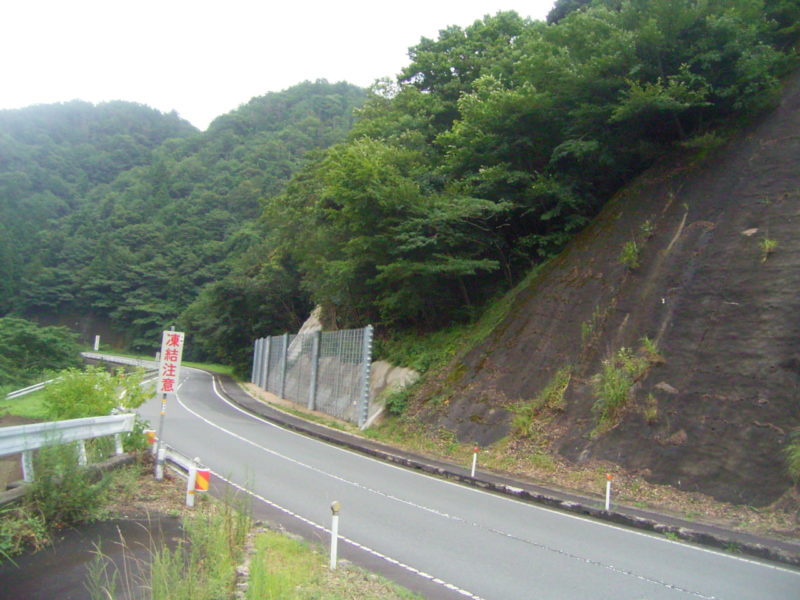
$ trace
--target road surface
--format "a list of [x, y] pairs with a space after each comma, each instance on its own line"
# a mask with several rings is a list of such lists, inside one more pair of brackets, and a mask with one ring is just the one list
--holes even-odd
[[[800, 570], [669, 540], [665, 537], [528, 504], [390, 465], [283, 429], [245, 411], [223, 398], [208, 373], [184, 367], [177, 395], [168, 401], [164, 433], [165, 442], [188, 456], [199, 456], [218, 480], [223, 479], [249, 490], [263, 506], [322, 538], [331, 521], [330, 502], [341, 502], [340, 551], [374, 568], [383, 564], [382, 570], [429, 597], [444, 598], [520, 599], [671, 600], [687, 599], [796, 600], [800, 597]], [[138, 411], [154, 425], [158, 422], [160, 400], [154, 398]]]

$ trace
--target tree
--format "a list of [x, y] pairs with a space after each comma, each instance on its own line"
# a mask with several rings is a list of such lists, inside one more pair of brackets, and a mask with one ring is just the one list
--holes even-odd
[[0, 319], [0, 386], [16, 386], [21, 387], [42, 378], [45, 372], [81, 365], [80, 349], [75, 336], [64, 327], [41, 327], [30, 321], [18, 318], [5, 317]]

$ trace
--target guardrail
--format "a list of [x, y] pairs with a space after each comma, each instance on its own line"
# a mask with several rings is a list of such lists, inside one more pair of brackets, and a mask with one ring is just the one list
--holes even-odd
[[204, 492], [208, 491], [210, 479], [210, 470], [206, 467], [201, 465], [199, 457], [189, 458], [162, 442], [160, 447], [156, 444], [155, 431], [149, 429], [148, 436], [149, 440], [152, 444], [153, 454], [158, 453], [155, 477], [158, 481], [163, 479], [163, 466], [167, 460], [176, 465], [185, 472], [187, 477], [186, 500], [186, 505], [190, 507], [194, 506], [196, 492]]
[[79, 462], [84, 465], [87, 461], [84, 440], [115, 435], [115, 450], [117, 454], [123, 454], [121, 434], [131, 432], [134, 426], [135, 415], [130, 413], [100, 417], [93, 417], [7, 427], [0, 428], [0, 456], [22, 453], [23, 480], [30, 483], [34, 477], [32, 458], [32, 451], [48, 445], [75, 442], [79, 442]]
[[139, 359], [121, 356], [87, 352], [82, 352], [81, 356], [88, 359], [101, 361], [112, 362], [116, 364], [122, 364], [134, 366], [152, 370], [158, 369], [158, 362], [151, 360]]
[[6, 395], [6, 399], [14, 399], [25, 395], [43, 389], [47, 385], [56, 380], [53, 379], [42, 382], [17, 390], [11, 392]]

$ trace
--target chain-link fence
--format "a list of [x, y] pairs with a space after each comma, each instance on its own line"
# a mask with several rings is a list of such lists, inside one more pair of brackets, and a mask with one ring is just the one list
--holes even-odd
[[275, 336], [255, 340], [251, 381], [256, 385], [282, 398], [357, 424], [363, 428], [367, 418], [369, 406], [369, 385], [373, 329], [371, 325], [362, 329]]

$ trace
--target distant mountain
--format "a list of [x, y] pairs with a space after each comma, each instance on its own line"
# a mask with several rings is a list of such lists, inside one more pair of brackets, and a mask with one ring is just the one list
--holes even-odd
[[26, 316], [81, 313], [107, 318], [128, 333], [127, 341], [150, 340], [151, 334], [170, 322], [193, 300], [201, 286], [223, 275], [225, 259], [244, 242], [235, 233], [260, 215], [260, 200], [280, 192], [293, 172], [304, 164], [306, 154], [343, 138], [351, 126], [353, 108], [361, 103], [365, 92], [353, 85], [306, 82], [285, 91], [256, 98], [231, 113], [215, 120], [206, 132], [200, 133], [175, 115], [165, 115], [127, 102], [95, 106], [80, 102], [0, 113], [0, 150], [4, 159], [0, 191], [6, 233], [0, 246], [0, 273], [4, 282], [0, 294], [0, 312], [13, 310]]
[[79, 100], [67, 103], [35, 106], [22, 109], [0, 111], [0, 315], [10, 310], [18, 293], [24, 270], [39, 247], [38, 233], [49, 226], [49, 222], [65, 217], [81, 206], [95, 186], [113, 181], [120, 173], [150, 162], [152, 151], [168, 139], [195, 135], [197, 130], [174, 113], [166, 115], [145, 106], [126, 102], [112, 102], [95, 105]]

